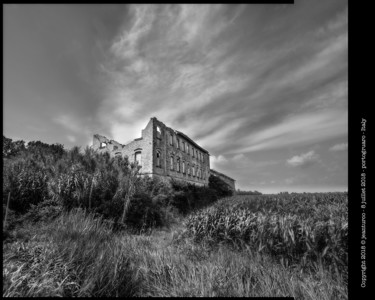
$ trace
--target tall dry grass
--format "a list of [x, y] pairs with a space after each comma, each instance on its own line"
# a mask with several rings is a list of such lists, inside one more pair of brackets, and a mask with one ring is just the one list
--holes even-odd
[[263, 196], [253, 197], [239, 196], [220, 201], [210, 208], [198, 212], [189, 216], [185, 222], [189, 233], [198, 242], [204, 240], [210, 241], [214, 243], [223, 242], [240, 247], [244, 244], [256, 251], [263, 252], [273, 256], [288, 266], [293, 265], [297, 267], [310, 267], [318, 269], [323, 265], [338, 276], [346, 276], [348, 261], [348, 233], [347, 198], [344, 194], [324, 195], [312, 195], [307, 194], [292, 197], [278, 196], [272, 198]]
[[50, 223], [24, 228], [29, 239], [5, 245], [4, 249], [3, 296], [116, 296], [120, 297], [131, 296], [237, 296], [245, 297], [260, 296], [292, 296], [298, 299], [347, 299], [347, 290], [344, 284], [323, 270], [313, 273], [301, 273], [284, 267], [268, 256], [255, 252], [250, 249], [232, 250], [223, 245], [217, 244], [213, 246], [208, 243], [197, 244], [187, 236], [185, 229], [181, 224], [172, 226], [170, 230], [156, 230], [147, 235], [132, 235], [124, 233], [114, 233], [108, 223], [99, 218], [80, 210], [74, 210], [69, 213], [65, 213]]
[[81, 210], [74, 210], [69, 213], [65, 213], [50, 223], [28, 234], [33, 235], [29, 241], [25, 243], [20, 241], [7, 245], [4, 249], [4, 265], [3, 274], [4, 278], [3, 293], [4, 297], [23, 296], [73, 296], [77, 297], [86, 296], [117, 296], [122, 297], [131, 296], [135, 293], [137, 285], [137, 278], [131, 266], [131, 260], [123, 244], [113, 237], [111, 228], [100, 218], [94, 218], [94, 214], [87, 214]]

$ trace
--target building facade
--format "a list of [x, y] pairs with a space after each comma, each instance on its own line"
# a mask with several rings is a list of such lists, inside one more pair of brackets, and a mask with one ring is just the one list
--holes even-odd
[[100, 152], [109, 152], [111, 156], [121, 155], [122, 156], [127, 156], [130, 162], [138, 161], [141, 166], [140, 173], [144, 175], [164, 177], [172, 178], [207, 187], [210, 174], [210, 167], [209, 152], [200, 146], [183, 133], [166, 126], [165, 124], [153, 117], [142, 131], [141, 137], [134, 140], [124, 145], [97, 134], [93, 135], [93, 148]]

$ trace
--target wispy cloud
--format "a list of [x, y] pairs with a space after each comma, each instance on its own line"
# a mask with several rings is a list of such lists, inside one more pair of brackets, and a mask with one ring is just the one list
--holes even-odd
[[63, 138], [71, 145], [75, 145], [86, 146], [91, 144], [92, 139], [92, 135], [96, 133], [97, 126], [92, 126], [92, 122], [90, 118], [81, 119], [77, 116], [64, 114], [61, 114], [56, 117], [52, 117], [53, 122], [61, 126], [65, 132], [69, 132], [69, 134], [64, 134]]
[[74, 132], [77, 132], [81, 130], [81, 128], [76, 119], [68, 115], [59, 115], [59, 116], [54, 118], [53, 121], [63, 126], [67, 129]]
[[229, 162], [227, 161], [229, 160], [222, 155], [217, 155], [219, 156], [211, 156], [210, 158], [210, 162], [211, 168], [216, 168], [221, 164]]
[[[342, 135], [347, 133], [346, 108], [345, 103], [338, 112], [336, 99], [346, 100], [345, 86], [335, 83], [329, 86], [330, 97], [326, 91], [316, 93], [315, 85], [337, 74], [337, 62], [341, 60], [347, 48], [347, 33], [339, 31], [345, 27], [345, 13], [340, 14], [332, 24], [324, 24], [312, 33], [312, 39], [317, 32], [316, 43], [308, 49], [305, 39], [281, 44], [277, 51], [272, 48], [265, 49], [262, 40], [258, 49], [252, 44], [227, 36], [233, 25], [248, 7], [239, 5], [230, 11], [226, 5], [205, 5], [201, 6], [187, 5], [172, 6], [166, 5], [129, 6], [132, 18], [113, 41], [107, 61], [101, 66], [108, 79], [105, 94], [98, 115], [102, 123], [110, 126], [113, 138], [122, 141], [137, 137], [130, 133], [133, 129], [139, 132], [151, 116], [155, 116], [170, 126], [184, 131], [205, 148], [215, 149], [224, 154], [236, 154], [313, 143]], [[221, 142], [224, 138], [234, 148], [230, 148]], [[305, 58], [296, 51], [306, 50]], [[236, 52], [233, 48], [234, 42], [239, 46]], [[315, 91], [310, 95], [306, 94], [307, 90]], [[331, 105], [324, 104], [329, 97]], [[254, 31], [253, 39], [259, 38]], [[277, 104], [278, 110], [272, 109]]]
[[326, 36], [338, 31], [346, 31], [347, 26], [348, 22], [348, 7], [346, 6], [343, 10], [338, 12], [335, 17], [334, 17], [329, 21], [321, 26], [317, 31], [317, 35], [320, 36]]
[[[225, 58], [226, 44], [222, 42], [222, 47], [212, 47], [218, 36], [230, 26], [232, 22], [241, 12], [243, 6], [239, 6], [226, 16], [226, 7], [221, 5], [203, 5], [198, 7], [190, 5], [166, 6], [154, 5], [130, 6], [133, 13], [132, 24], [123, 30], [114, 41], [110, 49], [110, 59], [102, 67], [102, 71], [106, 74], [108, 84], [106, 88], [105, 98], [101, 106], [99, 115], [103, 122], [111, 125], [114, 133], [119, 132], [116, 128], [120, 122], [131, 123], [144, 115], [144, 123], [151, 115], [157, 117], [167, 124], [181, 126], [186, 131], [196, 134], [201, 126], [202, 119], [196, 117], [193, 113], [203, 109], [215, 99], [229, 90], [234, 91], [242, 89], [247, 82], [241, 76], [229, 76], [227, 71], [234, 59], [230, 57]], [[232, 131], [237, 127], [232, 121], [224, 131], [225, 125], [221, 126], [221, 130], [225, 135], [225, 130]], [[210, 120], [210, 124], [206, 124], [208, 129], [218, 125]], [[187, 122], [186, 117], [197, 120], [195, 122]], [[206, 143], [211, 143], [216, 139], [210, 138]], [[112, 121], [114, 114], [117, 118], [117, 122]]]
[[285, 181], [285, 183], [289, 185], [294, 183], [296, 179], [297, 178], [291, 177], [290, 178], [286, 178]]
[[330, 151], [344, 151], [348, 149], [348, 143], [340, 143], [342, 144], [337, 144], [329, 148]]
[[252, 171], [259, 172], [260, 169], [267, 167], [273, 166], [280, 163], [280, 161], [272, 159], [264, 160], [255, 160], [250, 158], [242, 153], [234, 155], [216, 155], [218, 156], [210, 155], [210, 164], [211, 168], [224, 173], [229, 173], [235, 178], [242, 177], [251, 170]]
[[309, 152], [299, 155], [294, 156], [291, 158], [287, 160], [287, 164], [293, 167], [306, 167], [316, 163], [319, 161], [319, 155], [317, 154], [313, 151], [309, 151]]
[[75, 137], [72, 135], [67, 135], [67, 139], [71, 142], [73, 143], [76, 142], [76, 137]]
[[243, 153], [239, 153], [241, 154], [238, 154], [232, 157], [234, 158], [231, 158], [235, 161], [242, 161], [247, 160], [247, 159]]
[[287, 118], [281, 123], [255, 133], [249, 135], [245, 138], [243, 138], [244, 143], [236, 149], [228, 151], [228, 153], [242, 153], [270, 149], [281, 148], [293, 145], [301, 145], [310, 144], [347, 134], [347, 114], [342, 112], [332, 110], [328, 111], [306, 114], [293, 115]]

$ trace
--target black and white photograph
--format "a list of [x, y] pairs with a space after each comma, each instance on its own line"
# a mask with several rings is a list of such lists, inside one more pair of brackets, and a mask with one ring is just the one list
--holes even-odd
[[[270, 4], [3, 4], [3, 297], [266, 297], [313, 300], [349, 299], [348, 178], [349, 113], [348, 104], [348, 0], [296, 0]], [[362, 173], [357, 176], [359, 194], [354, 195], [362, 214], [362, 234], [356, 245], [362, 264], [357, 266], [358, 289], [367, 287], [366, 182], [367, 119], [363, 118], [356, 128], [362, 148]]]

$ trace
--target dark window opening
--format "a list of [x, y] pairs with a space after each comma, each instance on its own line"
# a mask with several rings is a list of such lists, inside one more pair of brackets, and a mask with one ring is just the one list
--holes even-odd
[[158, 150], [156, 153], [156, 165], [157, 167], [161, 167], [161, 154]]
[[134, 158], [134, 162], [138, 162], [138, 165], [141, 166], [142, 162], [142, 158], [141, 151], [136, 151], [138, 152], [135, 152]]
[[172, 155], [170, 158], [170, 170], [174, 170], [174, 165], [173, 167], [174, 163], [174, 159]]

